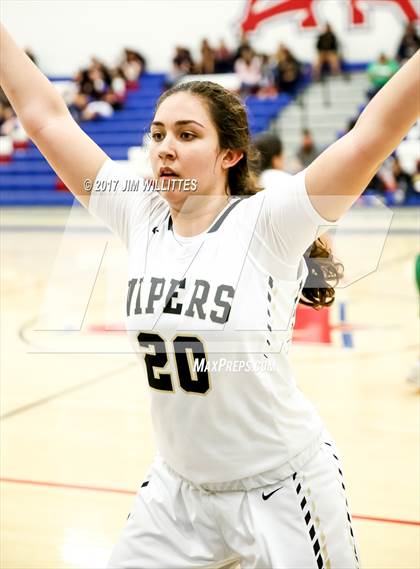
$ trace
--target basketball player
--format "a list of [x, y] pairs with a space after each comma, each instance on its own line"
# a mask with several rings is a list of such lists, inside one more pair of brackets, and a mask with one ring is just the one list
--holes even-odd
[[[420, 389], [420, 358], [418, 358], [416, 362], [411, 369], [406, 379], [411, 384]], [[420, 295], [420, 254], [416, 256], [415, 265], [415, 275], [417, 290]]]
[[289, 180], [291, 175], [284, 171], [283, 166], [284, 159], [283, 154], [283, 147], [282, 142], [278, 136], [270, 132], [264, 132], [259, 134], [254, 138], [253, 143], [260, 155], [259, 166], [260, 174], [259, 179], [260, 183], [263, 188], [276, 187], [280, 187]]
[[[132, 175], [114, 163], [76, 125], [55, 90], [3, 29], [1, 33], [1, 84], [31, 138], [76, 197], [119, 235], [130, 251], [126, 327], [146, 373], [151, 390], [153, 421], [159, 453], [138, 493], [124, 529], [108, 563], [111, 568], [160, 569], [227, 568], [239, 562], [242, 568], [357, 568], [358, 559], [338, 456], [315, 410], [297, 389], [287, 358], [295, 310], [308, 272], [302, 256], [321, 228], [330, 226], [352, 205], [380, 165], [414, 123], [420, 111], [420, 56], [415, 54], [368, 105], [353, 130], [330, 147], [304, 171], [291, 178], [287, 189], [262, 191], [244, 200], [238, 197], [254, 188], [249, 169], [249, 132], [244, 108], [237, 98], [216, 84], [195, 82], [174, 88], [160, 97], [151, 127], [150, 153], [154, 174], [161, 187], [180, 181], [175, 191], [125, 191]], [[196, 180], [196, 192], [191, 192], [191, 180]]]

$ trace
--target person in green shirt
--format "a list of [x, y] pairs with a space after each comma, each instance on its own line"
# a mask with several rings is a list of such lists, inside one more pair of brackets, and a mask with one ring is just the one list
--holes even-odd
[[367, 72], [372, 85], [372, 86], [368, 93], [370, 99], [378, 92], [399, 69], [399, 65], [397, 61], [389, 58], [383, 53], [381, 53], [377, 61], [371, 63], [368, 68]]

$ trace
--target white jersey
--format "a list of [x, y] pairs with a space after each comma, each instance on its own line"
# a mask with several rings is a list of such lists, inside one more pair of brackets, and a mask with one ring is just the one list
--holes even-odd
[[287, 188], [290, 182], [292, 175], [288, 173], [278, 169], [265, 169], [261, 174], [259, 180], [261, 185], [264, 189], [268, 189], [281, 190], [284, 186]]
[[197, 484], [228, 481], [248, 477], [286, 465], [319, 437], [322, 425], [318, 415], [296, 386], [287, 358], [297, 304], [307, 273], [303, 253], [313, 241], [320, 226], [331, 225], [315, 211], [306, 192], [303, 172], [289, 178], [287, 187], [265, 190], [245, 199], [233, 197], [206, 232], [191, 238], [177, 236], [174, 231], [168, 204], [158, 191], [145, 191], [128, 170], [108, 159], [98, 174], [90, 200], [90, 211], [105, 222], [127, 245], [129, 256], [127, 303], [127, 330], [135, 350], [139, 355], [151, 388], [152, 418], [159, 453], [176, 472]]

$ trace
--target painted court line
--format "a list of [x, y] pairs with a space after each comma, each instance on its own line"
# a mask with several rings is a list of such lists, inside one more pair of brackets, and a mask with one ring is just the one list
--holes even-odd
[[0, 478], [0, 482], [13, 483], [36, 486], [41, 486], [54, 488], [69, 489], [75, 489], [85, 491], [92, 491], [110, 493], [126, 494], [131, 495], [136, 495], [136, 492], [130, 490], [113, 488], [100, 487], [80, 485], [72, 484], [41, 481], [28, 480], [9, 478]]
[[[91, 491], [109, 493], [113, 493], [131, 495], [136, 495], [135, 491], [124, 489], [111, 488], [69, 484], [41, 481], [28, 480], [11, 478], [0, 478], [0, 482], [7, 483], [12, 483], [37, 486], [66, 489], [73, 489], [85, 491]], [[420, 521], [389, 518], [352, 514], [352, 517], [355, 519], [385, 523], [414, 526], [420, 526]]]
[[135, 365], [136, 364], [130, 363], [116, 369], [112, 370], [88, 380], [59, 391], [7, 412], [0, 416], [0, 421], [4, 420], [28, 411], [55, 400], [74, 392], [84, 389], [126, 370]]

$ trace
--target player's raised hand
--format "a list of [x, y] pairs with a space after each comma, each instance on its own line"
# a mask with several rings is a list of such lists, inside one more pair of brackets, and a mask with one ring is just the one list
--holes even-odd
[[16, 43], [2, 24], [0, 24], [0, 84], [28, 135], [33, 141], [58, 175], [80, 202], [87, 206], [90, 194], [84, 190], [86, 180], [93, 182], [100, 168], [106, 159], [106, 155], [82, 130], [72, 118], [63, 100], [50, 82]]
[[308, 168], [306, 179], [307, 189], [314, 206], [324, 218], [333, 221], [340, 217], [362, 193], [383, 161], [391, 154], [416, 121], [420, 114], [420, 49], [389, 81], [378, 93], [366, 107], [352, 130], [322, 153]]

